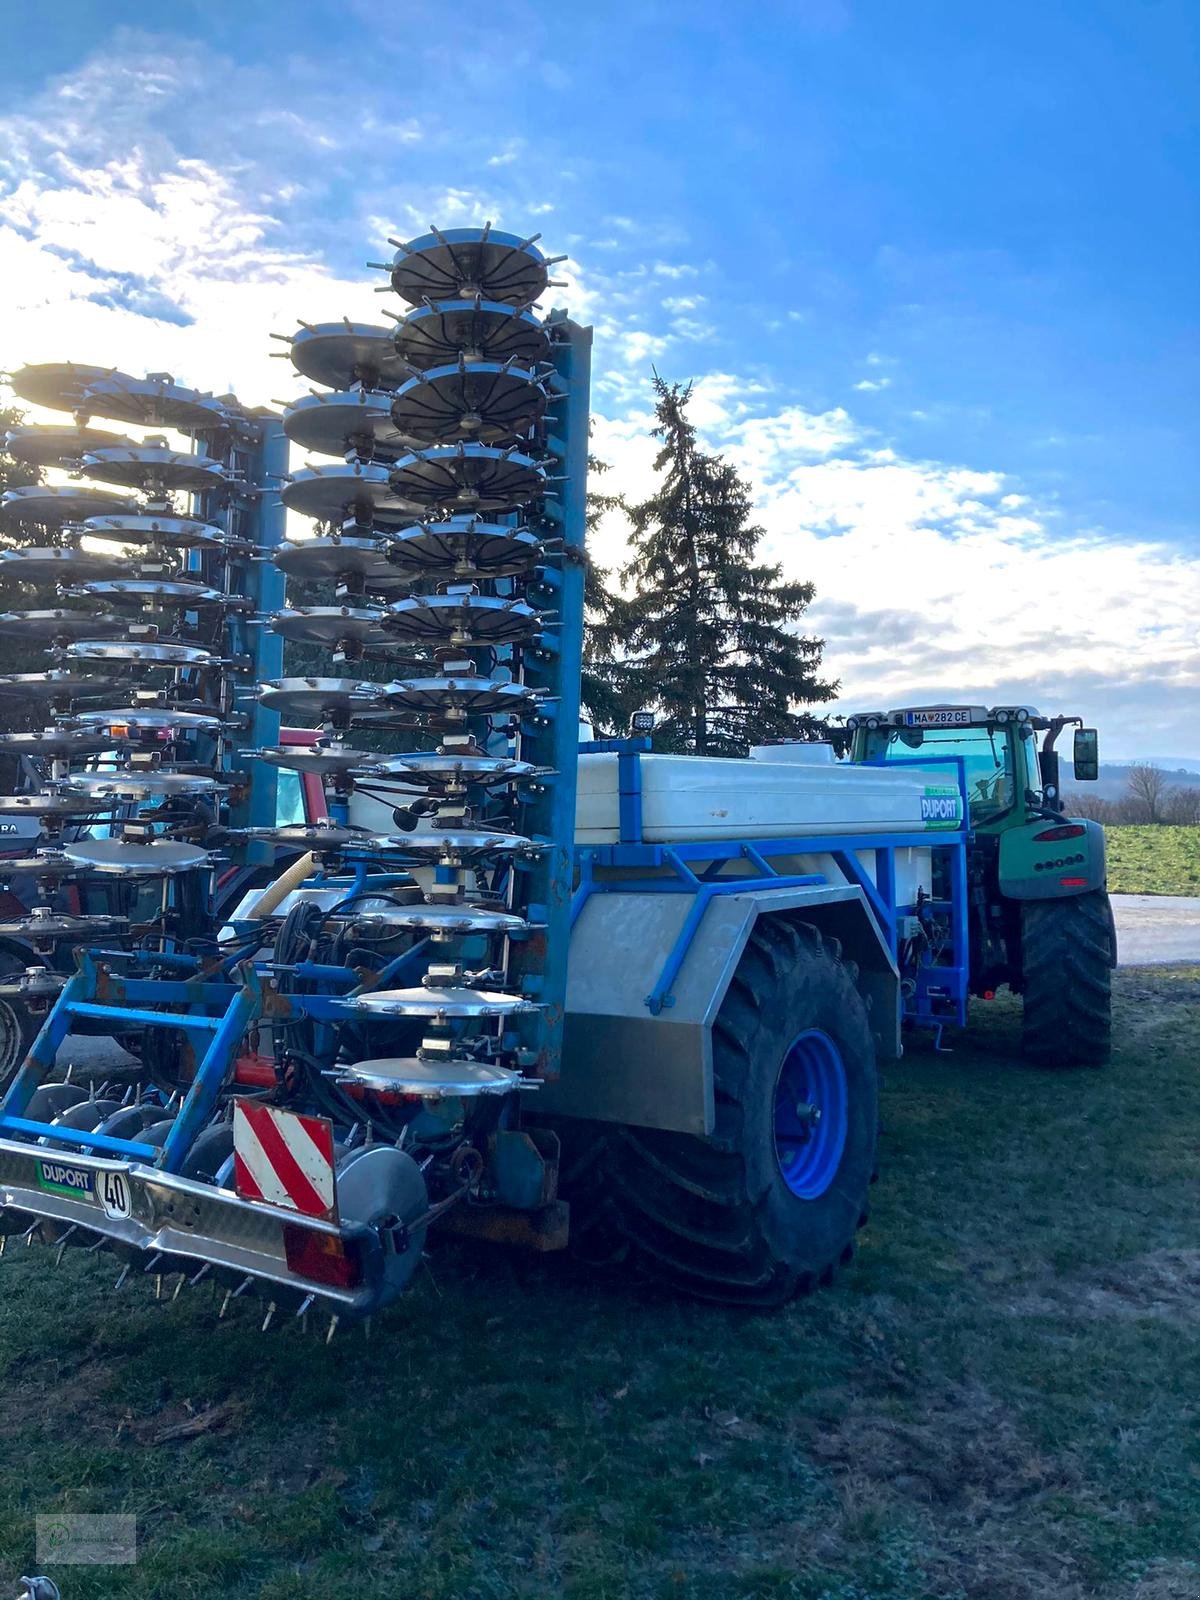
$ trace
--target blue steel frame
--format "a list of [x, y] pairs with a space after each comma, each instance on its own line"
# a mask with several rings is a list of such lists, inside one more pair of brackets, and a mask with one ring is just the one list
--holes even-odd
[[[902, 919], [917, 915], [917, 906], [896, 903], [895, 851], [906, 848], [929, 848], [946, 856], [949, 896], [923, 903], [948, 919], [951, 933], [949, 961], [920, 967], [912, 993], [904, 996], [902, 1016], [912, 1024], [939, 1028], [947, 1022], [965, 1026], [969, 985], [969, 923], [965, 776], [960, 758], [944, 758], [956, 762], [965, 825], [953, 830], [656, 844], [643, 841], [641, 754], [648, 740], [613, 740], [582, 746], [588, 751], [618, 754], [619, 841], [616, 845], [576, 847], [578, 883], [571, 906], [572, 927], [593, 893], [657, 893], [693, 895], [693, 903], [644, 1004], [656, 1016], [673, 1004], [671, 989], [714, 896], [768, 889], [815, 887], [828, 883], [824, 875], [784, 875], [771, 866], [771, 857], [830, 855], [847, 881], [859, 889], [898, 965]], [[596, 871], [657, 870], [664, 876], [596, 877]], [[859, 860], [859, 852], [874, 851], [875, 875], [872, 879]]]

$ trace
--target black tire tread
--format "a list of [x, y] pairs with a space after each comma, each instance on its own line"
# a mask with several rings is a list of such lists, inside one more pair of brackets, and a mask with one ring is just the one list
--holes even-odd
[[1047, 1068], [1104, 1064], [1111, 1057], [1111, 928], [1107, 896], [1102, 890], [1064, 899], [1026, 902], [1022, 910], [1023, 1014], [1022, 1049], [1028, 1059]]

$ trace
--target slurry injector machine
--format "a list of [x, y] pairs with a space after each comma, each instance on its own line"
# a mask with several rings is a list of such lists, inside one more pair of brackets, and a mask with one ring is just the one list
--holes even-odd
[[[7, 494], [0, 517], [46, 528], [45, 543], [3, 556], [0, 573], [62, 572], [64, 606], [20, 625], [50, 645], [50, 671], [21, 675], [46, 727], [17, 735], [45, 775], [31, 806], [49, 830], [29, 866], [49, 882], [115, 885], [122, 909], [104, 923], [40, 908], [76, 959], [0, 1105], [0, 1226], [6, 1235], [119, 1255], [122, 1272], [217, 1286], [224, 1307], [257, 1298], [263, 1319], [322, 1308], [336, 1321], [370, 1314], [404, 1289], [433, 1231], [633, 1261], [683, 1289], [709, 1297], [766, 1305], [826, 1281], [850, 1256], [874, 1169], [877, 1062], [898, 1054], [900, 1025], [964, 1019], [967, 989], [964, 790], [951, 773], [837, 768], [794, 746], [742, 762], [651, 756], [637, 740], [578, 746], [590, 336], [562, 311], [538, 312], [552, 266], [535, 242], [488, 228], [432, 233], [401, 245], [386, 271], [404, 307], [392, 329], [348, 321], [300, 326], [284, 352], [311, 390], [276, 419], [151, 378], [71, 366], [25, 368], [12, 382], [23, 399], [74, 413], [74, 427], [21, 429], [11, 448], [120, 491], [70, 484]], [[90, 1027], [134, 1041], [145, 1070], [128, 1091], [71, 1082], [55, 1062], [68, 1035]], [[97, 436], [92, 418], [187, 435], [192, 446]], [[283, 642], [307, 652], [329, 652], [328, 675], [283, 676]], [[297, 772], [323, 803], [289, 816], [275, 783]], [[313, 532], [284, 540], [284, 510], [314, 519]], [[289, 473], [288, 442], [322, 459]]]

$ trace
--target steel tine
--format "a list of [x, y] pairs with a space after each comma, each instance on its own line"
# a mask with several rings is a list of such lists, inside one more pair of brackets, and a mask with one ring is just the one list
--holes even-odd
[[306, 1317], [308, 1312], [315, 1301], [315, 1294], [309, 1292], [302, 1301], [295, 1314], [296, 1318], [302, 1318]]
[[188, 1281], [186, 1272], [181, 1272], [179, 1276], [179, 1280], [171, 1296], [172, 1303], [177, 1300], [184, 1285]]
[[64, 1257], [70, 1239], [73, 1234], [78, 1231], [78, 1225], [71, 1225], [60, 1238], [59, 1243], [59, 1247], [55, 1259], [55, 1267], [60, 1266]]
[[132, 1264], [126, 1263], [114, 1285], [114, 1289], [118, 1290], [123, 1286], [131, 1271]]
[[261, 1331], [265, 1333], [267, 1331], [276, 1311], [276, 1303], [272, 1300], [268, 1305], [267, 1311], [261, 1326]]
[[335, 1313], [331, 1318], [328, 1331], [325, 1338], [324, 1342], [327, 1346], [331, 1344], [339, 1324], [340, 1319]]

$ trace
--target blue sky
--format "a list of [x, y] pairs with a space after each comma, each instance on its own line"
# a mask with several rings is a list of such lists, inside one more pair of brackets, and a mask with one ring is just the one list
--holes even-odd
[[881, 0], [794, 0], [790, 3], [391, 5], [161, 4], [147, 33], [144, 6], [59, 3], [49, 30], [43, 8], [4, 0], [5, 31], [22, 49], [0, 92], [0, 267], [12, 292], [0, 314], [0, 364], [63, 356], [169, 369], [185, 380], [265, 400], [296, 392], [284, 363], [268, 363], [266, 333], [329, 314], [378, 315], [365, 260], [380, 258], [386, 236], [488, 218], [570, 254], [558, 300], [597, 326], [596, 446], [634, 493], [649, 480], [645, 427], [649, 368], [697, 382], [697, 414], [708, 438], [754, 477], [772, 555], [819, 585], [813, 616], [849, 704], [935, 693], [1015, 694], [1097, 718], [1108, 754], [1200, 757], [1194, 712], [1200, 687], [1197, 420], [1197, 8], [1179, 3], [889, 4]]

